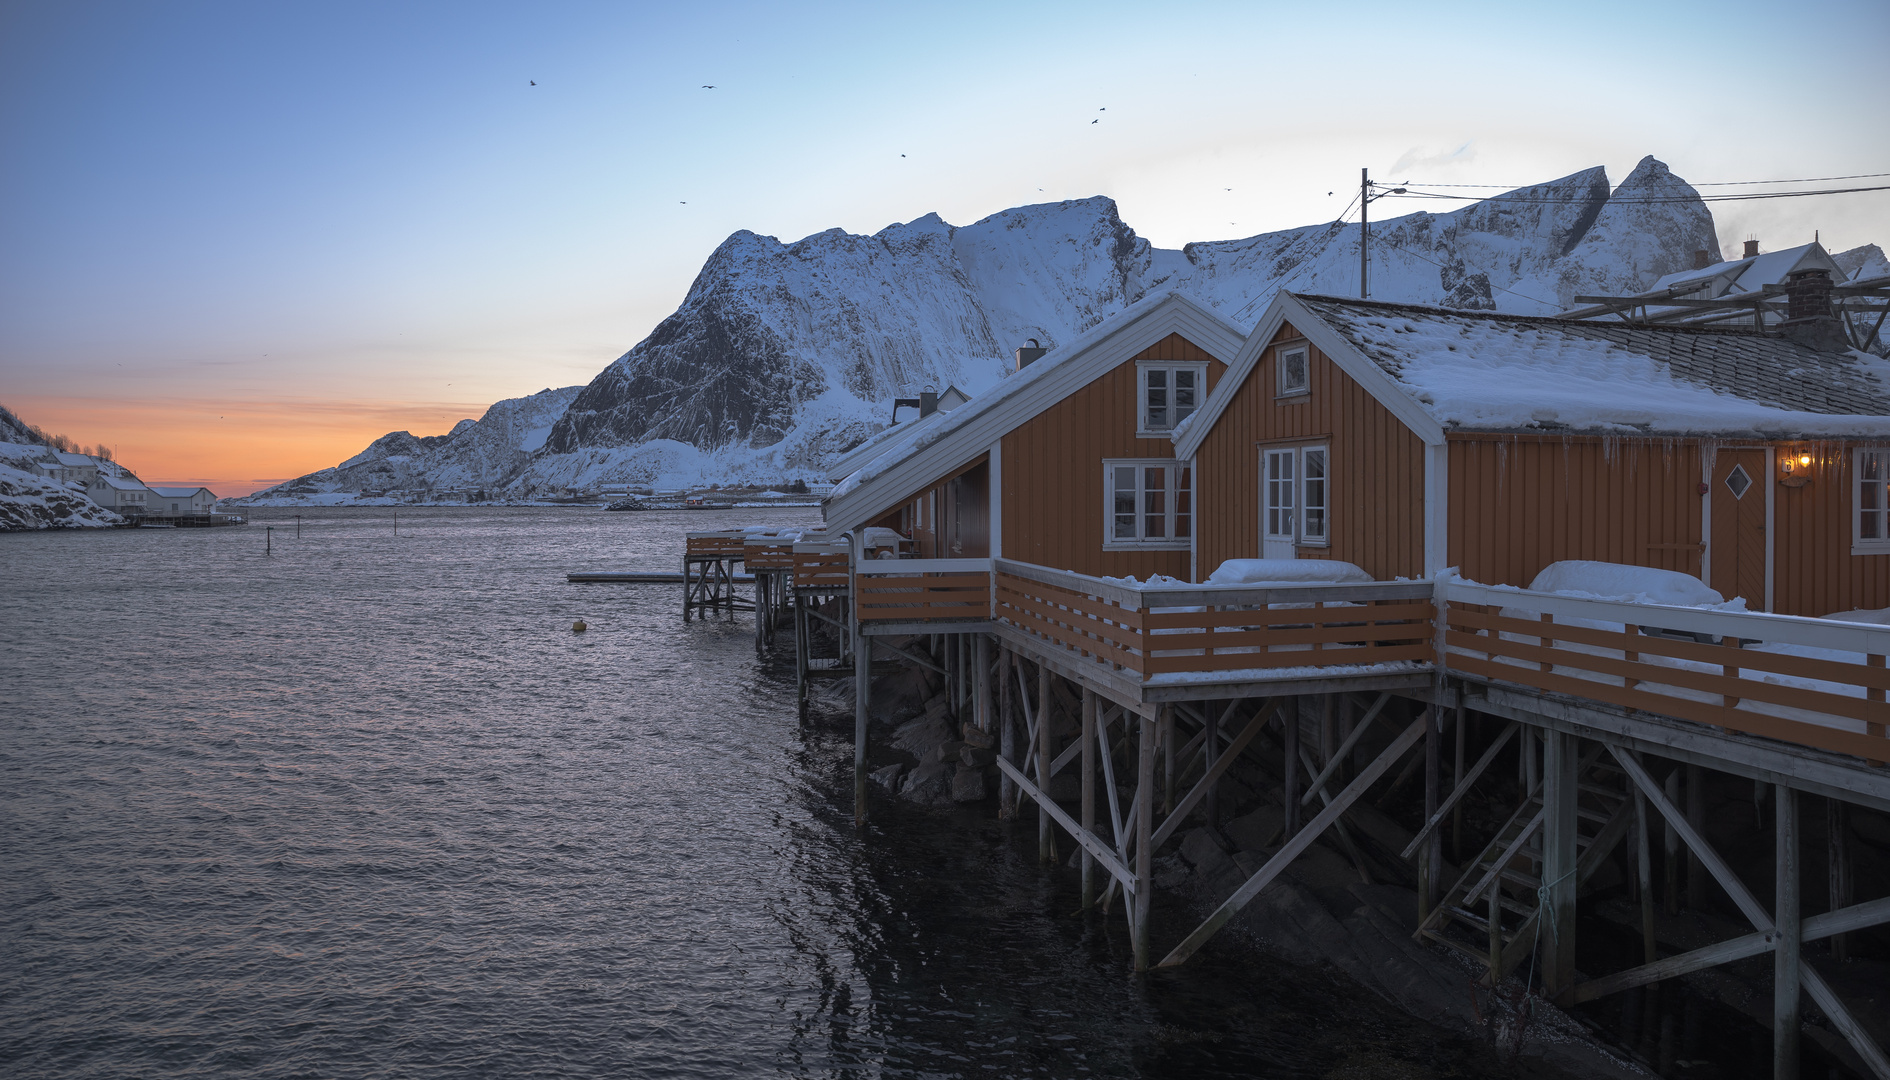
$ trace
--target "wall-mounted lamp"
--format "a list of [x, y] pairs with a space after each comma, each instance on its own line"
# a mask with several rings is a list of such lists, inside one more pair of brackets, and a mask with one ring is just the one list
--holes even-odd
[[1779, 483], [1783, 486], [1790, 488], [1799, 488], [1810, 484], [1809, 468], [1812, 460], [1809, 454], [1788, 454], [1780, 455], [1782, 474]]

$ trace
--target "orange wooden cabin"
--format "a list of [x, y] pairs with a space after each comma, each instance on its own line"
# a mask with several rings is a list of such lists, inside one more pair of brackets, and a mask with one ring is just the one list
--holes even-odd
[[1277, 297], [1201, 414], [1177, 437], [1176, 457], [1192, 461], [1198, 481], [1196, 567], [1203, 575], [1228, 558], [1332, 558], [1355, 563], [1379, 579], [1426, 577], [1452, 565], [1476, 582], [1525, 586], [1549, 563], [1577, 558], [1685, 571], [1752, 609], [1807, 615], [1890, 606], [1890, 388], [1879, 379], [1884, 361], [1738, 330], [1534, 318], [1282, 293]]

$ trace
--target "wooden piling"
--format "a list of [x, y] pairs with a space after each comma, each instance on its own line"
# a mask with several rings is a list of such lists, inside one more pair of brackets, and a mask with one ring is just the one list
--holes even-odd
[[[1705, 833], [1705, 792], [1702, 766], [1689, 763], [1686, 767], [1685, 789], [1687, 822], [1696, 833]], [[1697, 855], [1688, 850], [1687, 859], [1686, 904], [1689, 909], [1699, 911], [1705, 908], [1708, 877], [1704, 865]]]
[[991, 639], [982, 633], [975, 636], [974, 647], [974, 692], [976, 700], [974, 710], [974, 723], [979, 730], [987, 733], [992, 730], [991, 667], [990, 645]]
[[1544, 807], [1542, 884], [1543, 896], [1537, 929], [1544, 995], [1566, 1005], [1575, 984], [1577, 836], [1578, 750], [1576, 737], [1546, 728], [1542, 733], [1544, 749], [1542, 798]]
[[[1853, 885], [1850, 852], [1849, 805], [1840, 800], [1826, 797], [1827, 858], [1829, 911], [1837, 911], [1853, 903]], [[1829, 939], [1832, 959], [1840, 963], [1848, 961], [1848, 943], [1846, 934], [1836, 934]]]
[[[1013, 765], [1017, 765], [1014, 683], [1012, 672], [1015, 656], [1012, 650], [1000, 646], [997, 678], [999, 693], [999, 754]], [[1003, 819], [1010, 819], [1015, 815], [1019, 789], [1006, 773], [1000, 780], [999, 816]]]
[[1775, 826], [1775, 917], [1777, 940], [1774, 947], [1775, 969], [1774, 1023], [1774, 1080], [1797, 1080], [1799, 1067], [1802, 922], [1800, 880], [1800, 827], [1795, 790], [1782, 785], [1776, 787]]
[[1281, 714], [1284, 754], [1282, 764], [1284, 813], [1283, 820], [1283, 840], [1290, 840], [1297, 834], [1299, 821], [1299, 742], [1300, 732], [1298, 699], [1289, 697], [1285, 702]]
[[854, 620], [852, 627], [853, 651], [856, 687], [854, 768], [855, 772], [855, 816], [856, 828], [864, 827], [868, 817], [867, 796], [867, 746], [871, 672], [871, 641], [861, 634], [859, 622]]
[[[1081, 826], [1086, 834], [1094, 835], [1096, 823], [1096, 801], [1095, 797], [1097, 698], [1093, 690], [1085, 686], [1082, 690], [1080, 723], [1081, 813]], [[1081, 852], [1081, 907], [1086, 911], [1093, 906], [1095, 899], [1094, 874], [1096, 862], [1086, 845], [1079, 845]]]
[[[1222, 711], [1219, 707], [1220, 701], [1208, 702], [1204, 747], [1203, 776], [1213, 776], [1220, 751], [1220, 727]], [[1203, 803], [1203, 811], [1209, 830], [1218, 830], [1220, 822], [1218, 802], [1218, 779], [1208, 787]]]
[[1141, 718], [1138, 758], [1135, 836], [1137, 845], [1134, 871], [1136, 883], [1132, 906], [1132, 945], [1135, 971], [1147, 971], [1151, 963], [1149, 931], [1152, 894], [1152, 847], [1156, 728], [1155, 719], [1145, 716]]
[[[1441, 799], [1441, 774], [1442, 704], [1431, 707], [1425, 732], [1424, 799], [1423, 820], [1428, 824], [1436, 815]], [[1442, 871], [1441, 848], [1441, 830], [1432, 828], [1423, 847], [1419, 871], [1419, 903], [1421, 919], [1426, 918], [1439, 899], [1439, 884]]]
[[1636, 786], [1633, 793], [1636, 821], [1636, 859], [1644, 964], [1654, 963], [1658, 959], [1655, 930], [1654, 889], [1651, 874], [1651, 842], [1645, 795]]
[[[1681, 906], [1680, 883], [1680, 837], [1674, 825], [1663, 817], [1663, 899], [1665, 912], [1669, 915], [1678, 914]], [[1682, 771], [1681, 766], [1675, 765], [1668, 773], [1664, 781], [1664, 793], [1668, 803], [1676, 805], [1681, 801], [1680, 783]]]
[[[1040, 663], [1038, 667], [1037, 732], [1035, 751], [1037, 762], [1037, 784], [1046, 797], [1050, 797], [1051, 787], [1051, 674], [1047, 665]], [[1052, 819], [1048, 813], [1039, 807], [1038, 824], [1039, 858], [1041, 863], [1052, 864], [1056, 861]]]

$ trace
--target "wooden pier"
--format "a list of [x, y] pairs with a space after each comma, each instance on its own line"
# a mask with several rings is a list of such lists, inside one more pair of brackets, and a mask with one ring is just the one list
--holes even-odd
[[[1890, 1061], [1803, 952], [1815, 940], [1840, 954], [1845, 934], [1890, 922], [1890, 898], [1853, 901], [1846, 834], [1828, 829], [1831, 911], [1803, 911], [1802, 803], [1817, 799], [1834, 822], [1852, 813], [1890, 814], [1889, 627], [1574, 598], [1444, 580], [1274, 587], [1128, 584], [1005, 559], [870, 559], [848, 535], [749, 549], [760, 614], [790, 603], [801, 714], [814, 679], [854, 679], [856, 819], [869, 817], [868, 742], [873, 674], [912, 663], [941, 675], [951, 716], [997, 750], [1000, 815], [1015, 817], [1035, 807], [1043, 860], [1080, 850], [1083, 905], [1109, 911], [1120, 898], [1138, 970], [1184, 964], [1316, 841], [1344, 854], [1368, 882], [1390, 861], [1405, 866], [1420, 900], [1414, 936], [1475, 959], [1492, 986], [1526, 964], [1541, 994], [1566, 1006], [1767, 952], [1775, 957], [1777, 1076], [1795, 1076], [1803, 994], [1867, 1072], [1890, 1080]], [[1238, 762], [1263, 762], [1281, 777], [1277, 848], [1202, 924], [1166, 931], [1152, 924], [1153, 860], [1187, 828], [1220, 825], [1220, 785]], [[1700, 791], [1711, 775], [1735, 776], [1765, 792], [1776, 816], [1776, 874], [1764, 903], [1705, 837]], [[1576, 924], [1590, 880], [1609, 863], [1624, 871], [1643, 914], [1644, 962], [1621, 972], [1576, 971]], [[1724, 891], [1752, 927], [1746, 936], [1691, 950], [1660, 949], [1654, 908], [1701, 909], [1708, 881]], [[1422, 784], [1422, 812], [1403, 851], [1378, 850], [1353, 815], [1365, 798], [1385, 799], [1415, 780]], [[1515, 770], [1520, 798], [1495, 834], [1466, 848], [1462, 806], [1501, 761]]]

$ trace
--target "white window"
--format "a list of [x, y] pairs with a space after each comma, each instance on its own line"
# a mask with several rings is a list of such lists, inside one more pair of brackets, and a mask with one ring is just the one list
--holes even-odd
[[1282, 396], [1309, 393], [1309, 347], [1303, 344], [1280, 347], [1276, 352], [1278, 375], [1278, 394]]
[[1191, 471], [1185, 463], [1157, 460], [1132, 461], [1104, 461], [1106, 514], [1105, 546], [1163, 546], [1187, 549], [1192, 538], [1192, 508]]
[[1138, 434], [1164, 434], [1171, 431], [1196, 411], [1206, 393], [1206, 364], [1182, 363], [1167, 364], [1145, 363], [1138, 366], [1140, 404], [1138, 420]]
[[1322, 445], [1264, 450], [1262, 466], [1263, 506], [1263, 534], [1268, 540], [1306, 545], [1324, 545], [1328, 543], [1330, 494], [1328, 449]]
[[1890, 553], [1890, 450], [1860, 450], [1855, 453], [1853, 554]]

